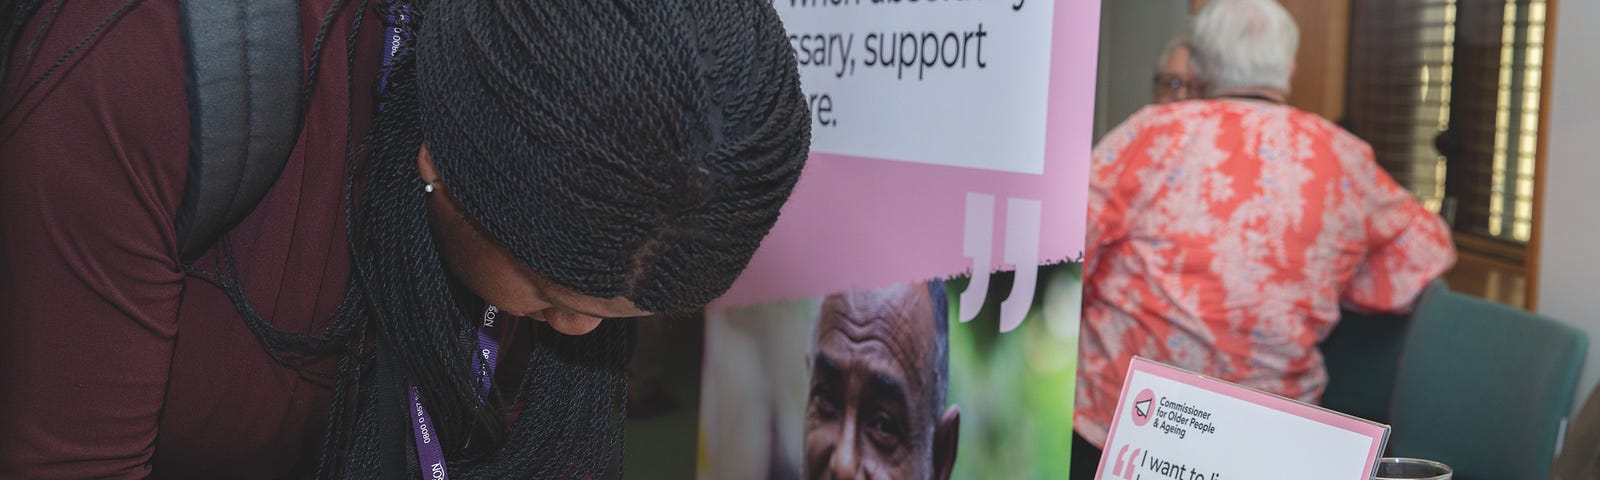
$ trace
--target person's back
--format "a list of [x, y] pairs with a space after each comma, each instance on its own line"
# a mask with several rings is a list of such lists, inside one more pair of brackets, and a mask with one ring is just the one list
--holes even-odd
[[[1304, 401], [1315, 401], [1328, 381], [1316, 346], [1337, 320], [1341, 301], [1359, 308], [1387, 311], [1406, 308], [1418, 290], [1451, 263], [1448, 231], [1377, 167], [1366, 144], [1316, 115], [1277, 105], [1223, 100], [1180, 103], [1144, 109], [1108, 137], [1096, 150], [1091, 183], [1092, 221], [1086, 284], [1080, 384], [1078, 408], [1096, 411], [1109, 419], [1127, 360], [1136, 354]], [[1091, 418], [1078, 419], [1099, 431], [1107, 427]]]
[[1194, 20], [1193, 47], [1207, 99], [1147, 107], [1107, 135], [1094, 151], [1091, 169], [1084, 298], [1074, 428], [1084, 442], [1097, 447], [1104, 441], [1131, 357], [1140, 356], [1292, 398], [1315, 403], [1326, 385], [1327, 375], [1317, 345], [1337, 322], [1341, 305], [1361, 310], [1398, 311], [1408, 309], [1420, 291], [1454, 262], [1449, 229], [1376, 165], [1369, 145], [1316, 115], [1284, 106], [1297, 36], [1291, 17], [1271, 0], [1219, 0], [1208, 6]]

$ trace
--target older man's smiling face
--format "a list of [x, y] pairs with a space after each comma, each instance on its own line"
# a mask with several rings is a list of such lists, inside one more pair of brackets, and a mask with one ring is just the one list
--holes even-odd
[[939, 420], [933, 373], [938, 338], [931, 295], [924, 284], [908, 284], [881, 290], [832, 295], [823, 302], [816, 330], [805, 438], [807, 478], [817, 479], [854, 478], [923, 479], [934, 477], [934, 431]]

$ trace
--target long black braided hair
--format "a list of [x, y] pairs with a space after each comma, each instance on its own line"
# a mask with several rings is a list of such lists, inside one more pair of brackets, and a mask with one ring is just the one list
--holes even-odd
[[[389, 70], [380, 111], [367, 137], [347, 151], [355, 164], [347, 190], [361, 192], [351, 215], [352, 284], [337, 321], [322, 335], [305, 336], [277, 330], [254, 313], [238, 284], [225, 284], [247, 323], [275, 358], [296, 369], [299, 355], [333, 351], [340, 355], [328, 430], [318, 468], [319, 478], [375, 478], [399, 457], [415, 473], [418, 455], [409, 444], [409, 426], [405, 406], [387, 402], [399, 385], [385, 372], [414, 381], [428, 405], [453, 478], [608, 478], [620, 476], [627, 359], [632, 349], [632, 322], [608, 320], [590, 334], [572, 338], [539, 323], [524, 377], [516, 391], [480, 394], [470, 373], [477, 320], [465, 315], [431, 235], [415, 158], [426, 140], [444, 180], [469, 216], [520, 261], [553, 282], [586, 296], [627, 298], [646, 311], [669, 312], [702, 306], [727, 289], [774, 223], [800, 173], [809, 144], [810, 124], [792, 53], [774, 9], [764, 0], [420, 0], [413, 4], [417, 30], [415, 48], [402, 52]], [[18, 32], [46, 1], [20, 0], [0, 14], [0, 53], [18, 46]], [[314, 85], [319, 40], [306, 84]], [[326, 19], [346, 3], [336, 0]]]

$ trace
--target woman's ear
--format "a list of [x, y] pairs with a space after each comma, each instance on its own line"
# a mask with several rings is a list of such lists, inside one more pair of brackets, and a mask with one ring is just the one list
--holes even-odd
[[420, 177], [424, 184], [432, 184], [438, 181], [440, 176], [426, 143], [424, 142], [420, 145], [417, 163]]

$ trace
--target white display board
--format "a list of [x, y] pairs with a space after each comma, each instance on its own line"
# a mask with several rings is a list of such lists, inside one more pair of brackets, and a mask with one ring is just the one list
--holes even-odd
[[[1041, 175], [1045, 168], [1046, 121], [1050, 81], [1055, 2], [1046, 0], [889, 1], [855, 0], [779, 0], [772, 3], [782, 18], [799, 61], [802, 83], [813, 112], [813, 152]], [[1093, 66], [1091, 49], [1083, 64]]]

